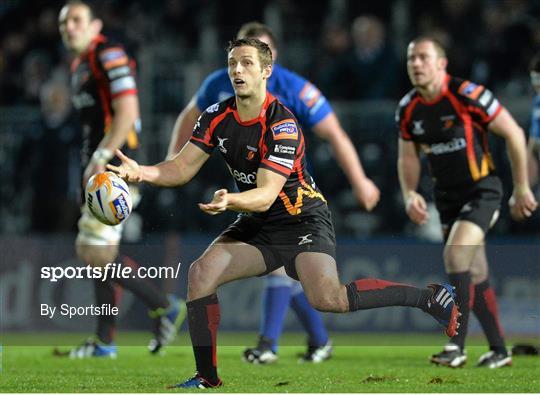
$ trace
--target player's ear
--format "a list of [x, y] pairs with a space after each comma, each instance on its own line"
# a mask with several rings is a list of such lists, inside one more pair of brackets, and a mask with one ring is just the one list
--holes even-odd
[[272, 65], [267, 65], [263, 70], [263, 75], [265, 79], [267, 79], [271, 76], [273, 68]]
[[445, 57], [440, 57], [438, 60], [438, 64], [440, 69], [446, 69], [448, 64], [448, 59]]
[[96, 18], [91, 21], [92, 26], [92, 30], [93, 29], [95, 34], [99, 34], [101, 31], [103, 27], [103, 23], [101, 19], [97, 18]]

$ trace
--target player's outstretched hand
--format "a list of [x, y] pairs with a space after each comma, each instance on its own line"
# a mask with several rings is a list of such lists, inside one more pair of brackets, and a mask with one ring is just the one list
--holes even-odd
[[204, 204], [205, 203], [199, 203], [199, 208], [204, 212], [210, 215], [214, 215], [219, 214], [225, 211], [227, 207], [228, 201], [228, 193], [227, 189], [220, 189], [214, 193], [214, 196], [212, 201], [208, 203]]
[[419, 225], [423, 225], [427, 223], [429, 216], [427, 209], [427, 205], [424, 198], [416, 192], [411, 192], [408, 197], [406, 203], [406, 212], [409, 217], [411, 221]]
[[126, 181], [134, 183], [142, 182], [142, 172], [140, 167], [138, 163], [134, 160], [124, 155], [118, 148], [115, 152], [116, 155], [122, 162], [120, 166], [115, 166], [107, 163], [107, 169], [115, 173], [120, 177]]
[[367, 211], [372, 211], [374, 207], [378, 204], [380, 197], [380, 191], [376, 185], [369, 178], [365, 178], [358, 189], [354, 191], [355, 196], [363, 208]]
[[529, 187], [527, 187], [520, 190], [514, 189], [513, 194], [509, 201], [510, 211], [511, 215], [514, 220], [519, 221], [523, 220], [531, 216], [536, 209], [538, 204], [532, 192]]

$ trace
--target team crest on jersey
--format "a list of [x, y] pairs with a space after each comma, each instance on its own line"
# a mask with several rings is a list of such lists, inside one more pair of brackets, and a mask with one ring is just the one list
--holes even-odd
[[413, 127], [412, 134], [417, 135], [422, 135], [426, 132], [425, 131], [423, 128], [423, 120], [419, 120], [417, 121], [413, 120]]
[[246, 157], [247, 160], [253, 160], [255, 157], [256, 152], [257, 154], [258, 148], [247, 145], [246, 147], [248, 151]]
[[479, 96], [483, 88], [482, 86], [469, 81], [464, 81], [461, 85], [458, 91], [461, 95], [468, 97], [474, 100], [478, 99]]
[[270, 126], [272, 132], [275, 140], [287, 139], [296, 140], [298, 139], [298, 129], [296, 123], [293, 119], [286, 119], [275, 123]]

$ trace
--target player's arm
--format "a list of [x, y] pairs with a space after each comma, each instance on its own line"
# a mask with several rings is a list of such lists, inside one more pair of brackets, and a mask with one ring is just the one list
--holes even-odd
[[530, 188], [527, 169], [527, 151], [524, 131], [516, 122], [507, 110], [503, 108], [492, 121], [488, 125], [489, 130], [505, 139], [508, 153], [511, 164], [513, 183], [514, 185], [512, 197], [510, 201], [511, 213], [514, 219], [520, 220], [530, 216], [538, 205]]
[[114, 155], [115, 150], [121, 148], [125, 143], [130, 132], [134, 127], [139, 118], [139, 102], [136, 94], [125, 94], [112, 100], [112, 106], [114, 113], [109, 132], [104, 135], [92, 157], [90, 162], [85, 170], [83, 180], [83, 185], [86, 185], [87, 180], [94, 174], [98, 172], [104, 171], [106, 165]]
[[425, 200], [417, 191], [419, 183], [421, 171], [421, 165], [418, 150], [416, 144], [412, 141], [405, 140], [400, 137], [398, 152], [398, 173], [401, 190], [406, 209], [407, 214], [412, 221], [417, 224], [426, 224], [428, 217], [427, 206]]
[[540, 151], [540, 139], [535, 138], [530, 136], [528, 144], [527, 152], [528, 156], [528, 172], [530, 185], [536, 185], [539, 179], [540, 163], [538, 160], [538, 154]]
[[263, 168], [259, 168], [257, 174], [257, 187], [247, 191], [236, 193], [230, 193], [225, 189], [221, 189], [215, 192], [213, 199], [210, 203], [199, 203], [200, 209], [206, 213], [214, 216], [227, 210], [242, 212], [264, 212], [268, 210], [277, 198], [286, 181], [285, 177], [272, 171]]
[[157, 186], [166, 187], [172, 187], [184, 185], [192, 179], [209, 157], [207, 153], [192, 143], [188, 143], [184, 147], [176, 156], [171, 159], [152, 166], [146, 166], [140, 165], [135, 161], [124, 155], [120, 150], [116, 150], [116, 154], [122, 162], [120, 166], [107, 165], [107, 168], [117, 174], [126, 181], [137, 183], [146, 182]]
[[321, 138], [329, 142], [333, 150], [338, 162], [348, 179], [352, 187], [356, 197], [367, 211], [371, 211], [378, 203], [380, 196], [380, 192], [376, 185], [367, 177], [362, 167], [360, 159], [352, 142], [348, 135], [342, 127], [335, 113], [331, 112], [311, 128]]
[[201, 110], [197, 107], [196, 97], [194, 96], [178, 116], [174, 125], [168, 149], [167, 159], [169, 159], [175, 156], [189, 140], [192, 134], [192, 132], [197, 120], [201, 114]]

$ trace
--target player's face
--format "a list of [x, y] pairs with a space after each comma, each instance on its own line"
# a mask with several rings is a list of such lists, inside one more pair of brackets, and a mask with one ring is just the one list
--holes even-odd
[[535, 90], [537, 94], [540, 94], [540, 72], [532, 71], [531, 70], [530, 75], [531, 83]]
[[101, 26], [99, 20], [91, 20], [90, 10], [84, 5], [69, 5], [64, 7], [63, 7], [59, 15], [59, 30], [63, 41], [66, 48], [79, 54], [85, 51], [94, 37], [98, 34]]
[[259, 58], [258, 51], [255, 47], [249, 46], [234, 47], [229, 53], [228, 58], [228, 73], [236, 96], [243, 98], [257, 95], [260, 91], [265, 89], [264, 81], [268, 78], [269, 74], [268, 69], [271, 67], [262, 68]]
[[428, 86], [445, 74], [446, 63], [446, 59], [439, 56], [432, 42], [428, 41], [423, 41], [418, 43], [411, 43], [408, 48], [407, 55], [407, 69], [410, 80], [413, 86], [421, 88]]

